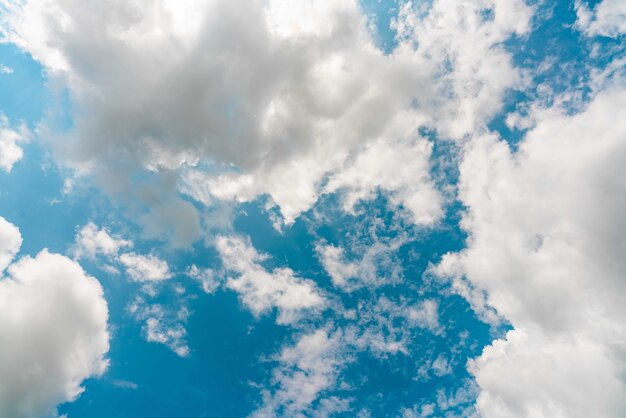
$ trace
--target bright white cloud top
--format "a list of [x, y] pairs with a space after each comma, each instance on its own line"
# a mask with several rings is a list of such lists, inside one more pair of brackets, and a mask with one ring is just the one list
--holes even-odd
[[122, 239], [122, 238], [111, 236], [106, 229], [100, 229], [92, 222], [81, 228], [76, 237], [76, 244], [74, 248], [74, 253], [77, 258], [87, 257], [93, 259], [99, 254], [102, 254], [109, 257], [117, 256], [122, 248], [128, 247], [132, 247], [132, 241]]
[[4, 417], [39, 417], [52, 415], [57, 404], [75, 399], [83, 390], [81, 384], [86, 378], [100, 376], [106, 369], [109, 361], [104, 358], [109, 348], [109, 335], [107, 326], [108, 310], [101, 285], [96, 279], [87, 275], [78, 264], [66, 257], [43, 250], [35, 257], [24, 256], [4, 269], [19, 250], [21, 239], [18, 229], [0, 217], [0, 257], [3, 276], [0, 280], [0, 339], [0, 415]]
[[[99, 5], [101, 13], [81, 1], [8, 3], [12, 12], [6, 19], [5, 36], [32, 54], [49, 70], [49, 75], [68, 86], [77, 104], [76, 129], [71, 135], [54, 140], [59, 158], [70, 166], [99, 174], [107, 188], [119, 191], [129, 187], [127, 174], [138, 166], [152, 170], [192, 168], [202, 159], [218, 166], [235, 164], [238, 171], [215, 176], [192, 169], [182, 187], [201, 202], [206, 194], [222, 199], [250, 200], [267, 192], [289, 223], [316, 201], [324, 174], [339, 170], [344, 162], [373, 140], [381, 147], [394, 148], [396, 141], [414, 141], [416, 126], [427, 125], [440, 129], [445, 136], [460, 138], [485, 123], [487, 118], [500, 108], [503, 91], [521, 81], [501, 43], [512, 35], [526, 32], [531, 10], [520, 1], [487, 1], [461, 5], [439, 0], [424, 18], [405, 6], [397, 18], [400, 46], [388, 57], [374, 43], [356, 0], [303, 2], [271, 1], [264, 4], [251, 0], [223, 1], [206, 0], [189, 3], [141, 1], [108, 1]], [[410, 209], [427, 212], [414, 214], [421, 223], [436, 215], [437, 207], [425, 207], [421, 200], [437, 198], [410, 194], [417, 186], [403, 177], [390, 184], [362, 184], [359, 189], [362, 196], [370, 186], [387, 187], [408, 199]], [[428, 158], [429, 148], [421, 144], [408, 153], [395, 154], [397, 165]], [[172, 202], [156, 201], [154, 217]], [[494, 9], [494, 20], [481, 19], [482, 10]], [[182, 205], [169, 217], [181, 220]], [[363, 150], [362, 162], [374, 150]], [[338, 186], [350, 170], [335, 181]], [[426, 164], [415, 162], [414, 170]]]
[[[0, 106], [1, 212], [39, 240], [32, 245], [72, 255], [75, 260], [46, 251], [14, 261], [23, 243], [19, 228], [0, 218], [0, 318], [0, 416], [40, 417], [71, 410], [86, 378], [104, 375], [109, 341], [106, 293], [123, 336], [117, 356], [163, 363], [164, 354], [176, 359], [175, 385], [194, 387], [195, 395], [176, 391], [172, 399], [180, 416], [218, 415], [221, 386], [240, 388], [232, 413], [255, 416], [345, 416], [622, 417], [626, 412], [626, 1], [556, 2], [513, 0], [436, 0], [428, 2], [351, 0], [102, 0], [0, 0], [0, 46], [11, 45], [35, 60], [50, 97], [41, 120], [22, 122]], [[52, 172], [67, 186], [34, 214], [29, 205], [48, 188], [60, 187], [45, 175]], [[211, 377], [189, 377], [208, 364], [197, 359], [204, 355], [218, 363], [231, 357], [254, 358], [255, 370], [244, 362], [210, 364]], [[25, 68], [8, 61], [0, 67], [0, 77], [17, 79]], [[166, 387], [147, 380], [132, 387], [154, 394]], [[22, 172], [44, 172], [13, 187], [4, 187]], [[105, 274], [101, 284], [76, 263]], [[55, 226], [39, 233], [44, 210]], [[197, 389], [213, 377], [221, 382]], [[116, 375], [112, 381], [132, 381]]]
[[623, 215], [626, 207], [626, 89], [615, 87], [596, 96], [584, 111], [574, 116], [564, 115], [556, 108], [535, 115], [536, 123], [514, 156], [506, 144], [494, 136], [481, 137], [469, 144], [461, 168], [461, 197], [469, 209], [464, 224], [471, 235], [469, 247], [459, 254], [446, 256], [439, 267], [441, 273], [466, 278], [487, 293], [486, 303], [515, 326], [503, 340], [495, 341], [470, 367], [483, 391], [478, 399], [479, 411], [486, 416], [531, 416], [538, 413], [548, 416], [584, 417], [593, 415], [618, 416], [626, 409], [625, 384], [618, 371], [624, 367], [623, 344], [626, 339], [626, 257], [626, 224]]
[[325, 301], [316, 288], [314, 282], [296, 277], [293, 271], [288, 268], [278, 268], [269, 273], [259, 264], [265, 257], [257, 253], [255, 249], [240, 238], [232, 237], [219, 237], [216, 244], [217, 249], [223, 261], [225, 269], [237, 274], [226, 282], [226, 286], [239, 294], [243, 302], [256, 316], [275, 308], [279, 309], [279, 315], [277, 319], [280, 323], [288, 323], [297, 320], [302, 310], [312, 309], [322, 307]]

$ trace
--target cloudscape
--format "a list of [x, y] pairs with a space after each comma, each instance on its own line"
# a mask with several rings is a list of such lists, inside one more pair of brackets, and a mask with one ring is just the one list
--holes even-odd
[[0, 418], [52, 418], [351, 417], [618, 418], [626, 416], [626, 1], [609, 0], [0, 0]]

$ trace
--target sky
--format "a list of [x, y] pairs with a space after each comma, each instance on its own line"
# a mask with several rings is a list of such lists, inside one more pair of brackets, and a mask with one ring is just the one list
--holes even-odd
[[586, 1], [500, 0], [129, 0], [0, 0], [0, 418], [163, 417], [496, 417], [624, 417], [626, 413], [626, 2], [619, 0]]

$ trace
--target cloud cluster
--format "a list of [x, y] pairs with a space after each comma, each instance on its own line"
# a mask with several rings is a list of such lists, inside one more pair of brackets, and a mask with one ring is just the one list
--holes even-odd
[[[357, 0], [271, 1], [199, 0], [185, 3], [146, 0], [100, 2], [94, 11], [94, 6], [78, 0], [5, 2], [2, 35], [33, 55], [55, 79], [69, 88], [74, 108], [74, 129], [53, 143], [59, 159], [82, 172], [95, 173], [108, 189], [130, 190], [128, 170], [148, 170], [162, 175], [183, 170], [185, 179], [177, 187], [205, 204], [217, 199], [246, 201], [268, 193], [288, 223], [310, 207], [323, 192], [345, 187], [350, 195], [347, 202], [371, 196], [376, 189], [389, 190], [395, 202], [403, 204], [420, 224], [428, 224], [439, 216], [439, 198], [428, 182], [429, 146], [416, 134], [420, 125], [440, 131], [442, 137], [461, 138], [485, 123], [500, 108], [500, 97], [521, 80], [502, 45], [509, 38], [527, 31], [530, 10], [522, 1], [487, 0], [461, 4], [448, 0], [437, 0], [426, 12], [407, 2], [395, 22], [398, 46], [388, 55], [377, 48]], [[162, 200], [144, 199], [156, 212], [144, 222], [154, 228], [169, 224], [155, 218], [196, 219], [193, 225], [176, 225], [170, 236], [181, 234], [176, 228], [198, 228], [194, 208], [177, 199], [170, 184], [169, 203], [166, 209]], [[354, 172], [373, 159], [377, 150], [387, 150], [386, 165], [379, 165], [378, 176], [356, 182]], [[324, 190], [324, 176], [338, 173]], [[397, 167], [407, 168], [398, 179], [393, 176]], [[183, 232], [185, 243], [197, 235]]]
[[265, 257], [257, 252], [249, 243], [240, 238], [234, 237], [218, 237], [216, 247], [224, 264], [226, 271], [235, 274], [227, 280], [226, 286], [238, 293], [243, 303], [257, 316], [276, 308], [278, 312], [277, 323], [290, 323], [300, 318], [303, 312], [319, 309], [327, 303], [313, 281], [297, 277], [290, 268], [277, 268], [270, 272], [265, 269], [261, 264]]
[[576, 6], [577, 20], [576, 24], [580, 28], [589, 36], [597, 36], [618, 37], [626, 32], [626, 5], [623, 1], [617, 0], [603, 0], [590, 11], [587, 5], [579, 0], [576, 0]]
[[119, 260], [124, 266], [128, 275], [134, 280], [139, 282], [150, 281], [159, 281], [166, 280], [172, 277], [168, 263], [165, 261], [152, 254], [147, 255], [135, 254], [137, 253], [123, 253], [119, 258]]
[[187, 357], [190, 353], [190, 349], [186, 341], [187, 331], [185, 327], [189, 312], [185, 306], [175, 311], [167, 308], [159, 304], [149, 304], [142, 297], [138, 297], [128, 306], [128, 310], [135, 319], [144, 321], [143, 332], [147, 341], [163, 344], [172, 350], [173, 352], [182, 357]]
[[74, 256], [78, 259], [85, 257], [93, 259], [99, 254], [109, 257], [117, 256], [122, 248], [128, 247], [132, 247], [133, 243], [131, 241], [123, 239], [119, 237], [111, 236], [106, 229], [100, 229], [92, 222], [88, 222], [77, 234], [75, 238], [75, 244], [73, 250]]
[[106, 228], [100, 228], [91, 221], [77, 232], [72, 250], [74, 257], [78, 259], [85, 257], [94, 259], [99, 255], [103, 255], [107, 261], [115, 265], [107, 265], [103, 268], [109, 272], [118, 273], [116, 265], [124, 267], [128, 276], [134, 281], [141, 282], [156, 282], [170, 279], [172, 274], [168, 263], [154, 254], [138, 254], [134, 252], [121, 250], [134, 246], [133, 242], [111, 234]]
[[[96, 279], [87, 275], [77, 263], [63, 256], [43, 250], [34, 258], [25, 256], [9, 265], [7, 271], [0, 280], [0, 377], [0, 417], [35, 418], [54, 415], [56, 404], [74, 400], [83, 390], [81, 384], [86, 378], [100, 376], [107, 369], [108, 362], [104, 357], [109, 348], [109, 334], [107, 328], [108, 310], [102, 288]], [[18, 229], [0, 217], [0, 271], [4, 269], [19, 250], [21, 239]]]
[[341, 352], [340, 343], [341, 332], [331, 334], [325, 329], [319, 329], [301, 336], [294, 346], [283, 347], [277, 359], [280, 363], [280, 367], [275, 370], [273, 379], [279, 388], [274, 393], [264, 392], [264, 404], [252, 416], [256, 417], [281, 416], [303, 416], [313, 402], [317, 400], [321, 392], [334, 385], [341, 364], [345, 359]]
[[375, 241], [362, 246], [362, 249], [353, 247], [350, 251], [362, 250], [363, 254], [358, 259], [347, 257], [344, 248], [324, 243], [318, 243], [316, 251], [324, 269], [331, 279], [334, 286], [345, 291], [352, 291], [363, 287], [374, 288], [400, 282], [402, 278], [402, 271], [394, 257], [396, 252], [404, 242], [401, 238], [389, 242], [383, 242]]
[[472, 291], [486, 291], [486, 302], [515, 327], [504, 339], [495, 341], [469, 366], [480, 388], [477, 406], [485, 417], [542, 416], [622, 416], [626, 411], [626, 383], [623, 372], [626, 368], [626, 295], [626, 223], [623, 215], [626, 208], [626, 112], [626, 89], [619, 83], [595, 96], [582, 113], [570, 115], [555, 107], [536, 114], [537, 125], [529, 132], [516, 153], [494, 135], [486, 135], [469, 142], [461, 168], [460, 196], [468, 210], [462, 224], [470, 234], [467, 248], [459, 253], [447, 255], [438, 267], [440, 274], [450, 276], [460, 284], [466, 276], [474, 287], [459, 286], [480, 311], [482, 298], [472, 298]]

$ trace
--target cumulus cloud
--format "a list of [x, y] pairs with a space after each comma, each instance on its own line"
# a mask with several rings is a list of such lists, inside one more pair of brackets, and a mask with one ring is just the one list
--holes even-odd
[[[417, 354], [411, 350], [424, 351], [423, 339], [416, 348], [417, 334], [425, 331], [432, 335], [438, 335], [443, 331], [439, 321], [437, 301], [426, 299], [413, 304], [384, 297], [373, 300], [363, 300], [352, 310], [337, 309], [336, 314], [344, 316], [342, 321], [337, 317], [331, 322], [313, 331], [307, 331], [299, 337], [294, 345], [284, 346], [274, 358], [279, 363], [273, 368], [270, 388], [262, 390], [263, 403], [253, 416], [332, 416], [335, 412], [349, 411], [351, 397], [347, 395], [353, 388], [343, 373], [346, 367], [353, 364], [360, 356], [371, 355], [376, 361], [383, 362], [394, 356], [412, 356]], [[433, 373], [441, 376], [450, 373], [452, 365], [448, 357], [427, 352], [424, 360]], [[336, 328], [334, 323], [342, 323]]]
[[[12, 169], [15, 163], [22, 159], [23, 155], [23, 150], [18, 144], [27, 140], [30, 134], [28, 129], [25, 125], [21, 125], [17, 130], [11, 129], [8, 118], [0, 113], [0, 169], [2, 169], [6, 172], [11, 172]], [[7, 67], [0, 67], [1, 69]]]
[[319, 329], [311, 333], [303, 335], [294, 346], [284, 347], [278, 356], [279, 365], [274, 374], [274, 382], [279, 387], [275, 392], [264, 392], [264, 404], [252, 415], [258, 417], [281, 416], [304, 416], [313, 402], [317, 400], [321, 392], [334, 386], [343, 358], [340, 347], [340, 331], [333, 334], [324, 329]]
[[413, 56], [418, 57], [418, 67], [430, 75], [433, 90], [427, 98], [422, 95], [415, 97], [420, 106], [433, 120], [432, 126], [440, 132], [441, 136], [459, 139], [483, 127], [491, 115], [501, 109], [503, 93], [508, 89], [521, 85], [520, 72], [513, 66], [510, 56], [503, 47], [503, 42], [515, 36], [522, 36], [528, 31], [532, 10], [524, 1], [482, 0], [470, 2], [460, 2], [453, 0], [437, 0], [425, 14], [423, 8], [410, 2], [403, 3], [395, 25], [399, 36], [403, 41], [395, 55], [408, 59]]
[[[84, 257], [94, 260], [99, 255], [104, 255], [106, 262], [100, 266], [104, 271], [113, 274], [120, 274], [119, 269], [124, 268], [130, 280], [141, 283], [143, 293], [149, 297], [156, 297], [160, 288], [159, 283], [171, 279], [173, 274], [168, 263], [153, 253], [147, 254], [140, 254], [130, 251], [124, 252], [124, 248], [133, 247], [133, 242], [110, 232], [108, 228], [100, 228], [91, 221], [77, 232], [72, 250], [77, 259]], [[180, 356], [185, 357], [191, 353], [186, 341], [187, 332], [185, 327], [189, 312], [186, 306], [186, 300], [182, 297], [176, 299], [181, 305], [177, 308], [148, 301], [138, 295], [127, 307], [128, 311], [135, 320], [142, 322], [142, 332], [147, 341], [163, 344]], [[187, 275], [199, 281], [206, 292], [214, 292], [223, 282], [215, 278], [211, 269], [199, 269], [194, 265], [187, 271]], [[174, 290], [181, 296], [186, 292], [181, 286], [174, 286]]]
[[[74, 400], [83, 392], [81, 384], [86, 378], [99, 376], [107, 369], [108, 362], [104, 357], [109, 348], [109, 336], [107, 328], [108, 310], [102, 288], [96, 279], [87, 275], [77, 263], [63, 256], [43, 250], [34, 259], [26, 255], [9, 266], [6, 274], [0, 281], [0, 354], [0, 415], [4, 417], [31, 418], [53, 415], [57, 404]], [[18, 250], [21, 240], [18, 229], [0, 217], [0, 260], [6, 265]]]
[[598, 35], [610, 37], [618, 37], [626, 32], [626, 5], [623, 1], [617, 0], [604, 0], [594, 6], [592, 10], [582, 1], [576, 0], [577, 26], [589, 36]]
[[122, 254], [119, 258], [119, 260], [126, 269], [127, 274], [134, 280], [140, 282], [151, 282], [167, 280], [172, 277], [168, 263], [157, 256], [153, 254], [144, 255], [131, 252]]
[[[428, 184], [426, 163], [430, 150], [416, 135], [417, 126], [428, 126], [451, 138], [461, 138], [481, 126], [498, 110], [503, 93], [521, 81], [502, 45], [509, 37], [525, 33], [531, 10], [522, 1], [486, 0], [461, 4], [448, 0], [436, 0], [426, 14], [407, 3], [396, 20], [399, 46], [388, 55], [377, 48], [357, 0], [296, 2], [276, 0], [266, 2], [213, 0], [186, 2], [138, 0], [133, 1], [109, 0], [94, 6], [78, 0], [5, 2], [2, 35], [41, 62], [52, 77], [69, 88], [75, 109], [74, 130], [53, 141], [58, 159], [82, 172], [94, 173], [106, 187], [142, 197], [130, 191], [128, 170], [144, 170], [175, 178], [183, 171], [183, 180], [168, 188], [170, 207], [146, 197], [145, 202], [154, 209], [144, 223], [158, 237], [163, 227], [173, 228], [163, 236], [180, 238], [183, 244], [197, 237], [197, 216], [192, 206], [175, 196], [175, 186], [204, 204], [213, 199], [246, 201], [268, 193], [288, 224], [314, 203], [323, 191], [323, 181], [326, 175], [338, 172], [328, 190], [346, 186], [351, 200], [368, 197], [374, 188], [387, 190], [396, 202], [404, 205], [421, 225], [431, 222], [440, 214], [438, 196]], [[398, 140], [409, 154], [393, 153], [387, 167], [379, 162], [379, 177], [357, 182], [353, 175], [360, 165], [370, 162], [376, 149], [395, 146]], [[161, 221], [165, 219], [196, 221], [179, 225]], [[398, 166], [407, 167], [399, 179], [392, 177]]]
[[[140, 254], [130, 251], [123, 250], [134, 246], [133, 241], [125, 239], [118, 235], [112, 234], [106, 227], [100, 228], [91, 221], [77, 232], [71, 251], [77, 260], [84, 257], [94, 260], [99, 255], [105, 255], [106, 263], [101, 266], [105, 271], [114, 274], [119, 274], [118, 267], [123, 267], [128, 275], [133, 281], [142, 282], [147, 285], [144, 290], [151, 291], [150, 282], [158, 282], [169, 279], [173, 275], [167, 262], [154, 254]], [[200, 272], [192, 269], [189, 273], [198, 276]]]
[[[554, 107], [536, 115], [537, 126], [529, 132], [516, 153], [494, 135], [486, 135], [469, 142], [461, 168], [460, 197], [468, 208], [462, 225], [470, 234], [467, 250], [447, 255], [438, 268], [440, 274], [451, 276], [457, 284], [467, 278], [475, 290], [486, 292], [484, 302], [512, 324], [515, 329], [486, 348], [470, 367], [481, 390], [476, 406], [485, 417], [544, 416], [586, 417], [591, 416], [621, 417], [626, 411], [625, 351], [626, 339], [626, 287], [623, 279], [626, 274], [626, 225], [623, 214], [626, 209], [626, 137], [626, 91], [619, 83], [596, 95], [583, 112], [569, 115]], [[460, 286], [478, 310], [484, 308], [480, 298], [471, 298], [471, 287]]]
[[420, 330], [425, 330], [434, 335], [440, 335], [444, 329], [439, 322], [438, 304], [435, 300], [427, 299], [414, 303], [408, 303], [404, 300], [393, 299], [385, 297], [380, 297], [374, 301], [360, 302], [354, 311], [349, 311], [345, 313], [351, 320], [344, 327], [342, 343], [347, 346], [357, 351], [367, 351], [380, 360], [396, 354], [409, 355], [416, 355], [412, 351], [412, 344]]
[[408, 308], [407, 315], [409, 322], [436, 332], [440, 329], [439, 316], [439, 306], [437, 301], [428, 299], [421, 302], [418, 306], [410, 307]]
[[122, 248], [129, 247], [133, 245], [132, 241], [126, 240], [116, 236], [111, 236], [109, 231], [105, 228], [99, 229], [93, 222], [89, 222], [77, 233], [73, 250], [75, 257], [79, 259], [83, 257], [94, 259], [99, 253], [109, 257], [113, 257], [117, 256]]
[[341, 189], [345, 190], [344, 203], [344, 209], [348, 212], [353, 212], [357, 202], [373, 197], [378, 190], [389, 193], [390, 202], [395, 206], [402, 206], [409, 212], [411, 220], [418, 225], [430, 225], [442, 215], [441, 198], [430, 179], [430, 169], [429, 158], [431, 154], [431, 144], [424, 139], [412, 141], [391, 143], [379, 141], [371, 144], [364, 150], [357, 154], [354, 160], [347, 162], [346, 167], [332, 175], [323, 190], [327, 193], [331, 193]]
[[[323, 239], [316, 243], [315, 250], [322, 266], [331, 279], [334, 286], [342, 291], [353, 292], [365, 288], [374, 289], [389, 285], [398, 285], [404, 278], [404, 271], [398, 253], [401, 247], [415, 238], [408, 229], [414, 220], [399, 215], [390, 225], [385, 225], [385, 220], [378, 216], [370, 216], [371, 205], [365, 205], [362, 213], [351, 215], [347, 218], [356, 221], [341, 228], [338, 236], [344, 236], [337, 242], [332, 244]], [[327, 215], [322, 207], [321, 211], [315, 212], [316, 222], [333, 222], [337, 224], [342, 224], [334, 219], [326, 219]]]
[[315, 247], [323, 267], [332, 280], [333, 284], [337, 287], [347, 291], [351, 291], [366, 286], [372, 288], [394, 283], [398, 283], [402, 276], [401, 268], [394, 262], [393, 255], [403, 242], [399, 240], [391, 243], [375, 242], [365, 247], [363, 255], [358, 259], [349, 260], [343, 248], [332, 245], [320, 243]]
[[190, 353], [190, 349], [186, 341], [187, 331], [185, 327], [189, 312], [185, 306], [177, 310], [171, 310], [159, 304], [150, 304], [138, 297], [129, 305], [128, 309], [131, 314], [137, 320], [144, 321], [143, 332], [147, 341], [163, 344], [182, 357], [187, 357]]
[[189, 269], [186, 274], [191, 278], [199, 282], [204, 292], [209, 293], [214, 293], [222, 286], [223, 282], [222, 278], [219, 273], [212, 269], [208, 268], [200, 268], [194, 264]]
[[240, 238], [222, 236], [217, 239], [216, 246], [226, 270], [236, 275], [227, 280], [226, 287], [236, 291], [245, 305], [257, 316], [276, 308], [278, 312], [277, 323], [290, 323], [298, 319], [303, 312], [321, 308], [326, 302], [314, 283], [310, 280], [297, 277], [290, 268], [277, 268], [270, 272], [260, 264], [266, 257], [257, 252], [249, 243]]

